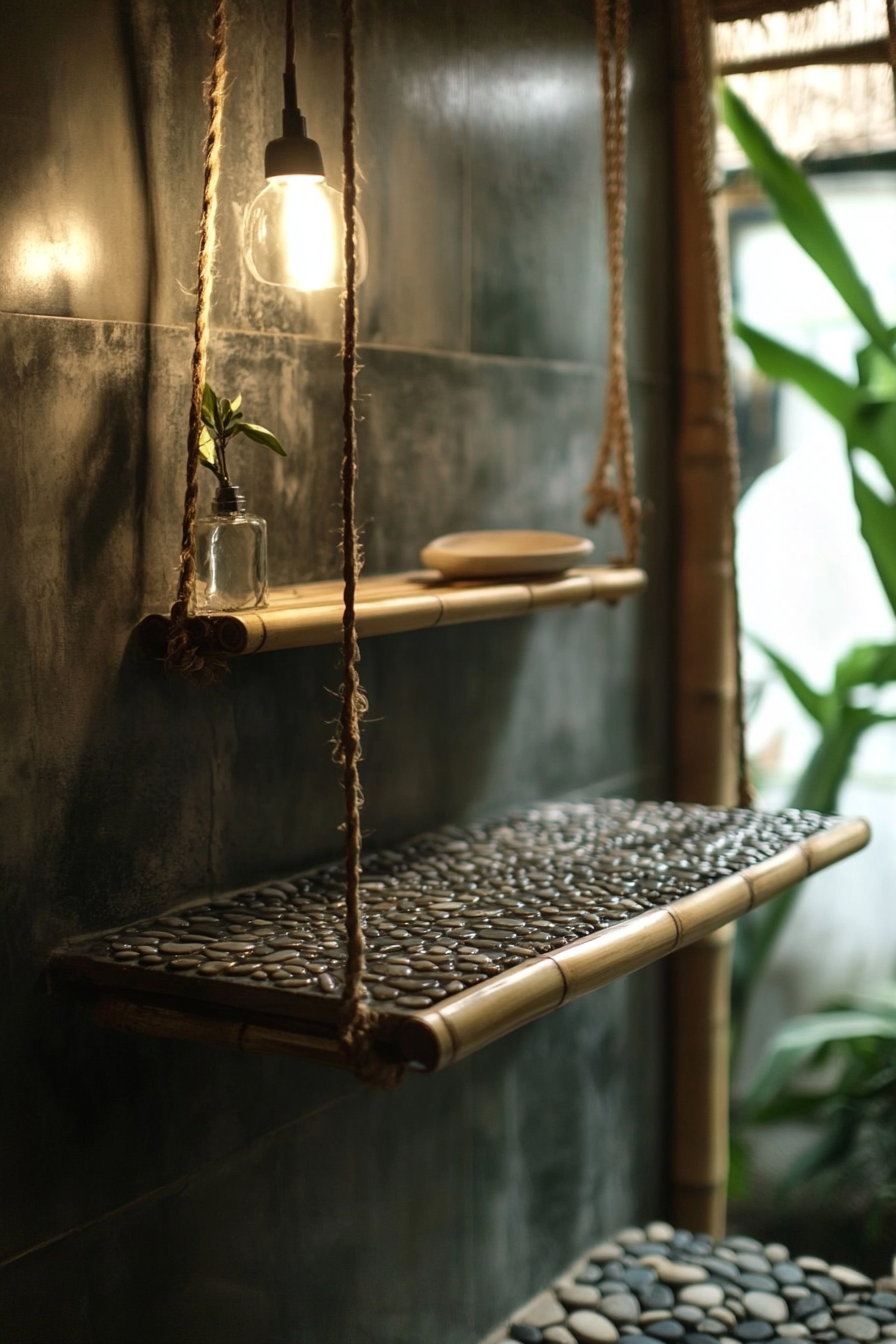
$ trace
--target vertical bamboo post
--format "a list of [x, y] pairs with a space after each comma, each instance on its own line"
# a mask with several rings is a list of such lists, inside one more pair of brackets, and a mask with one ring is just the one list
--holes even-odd
[[[686, 46], [687, 22], [693, 21], [693, 0], [672, 0], [672, 75], [677, 299], [678, 419], [676, 446], [677, 574], [674, 795], [684, 801], [731, 805], [737, 802], [739, 762], [736, 614], [733, 555], [732, 479], [723, 349], [720, 345], [716, 272], [706, 248], [705, 201], [694, 126], [694, 93]], [[723, 930], [671, 959], [672, 1046], [671, 1213], [676, 1224], [722, 1236], [725, 1227], [728, 1160], [728, 1044], [732, 931]], [[712, 25], [706, 5], [698, 6], [707, 70], [711, 70]], [[711, 90], [702, 88], [698, 97], [708, 98]]]

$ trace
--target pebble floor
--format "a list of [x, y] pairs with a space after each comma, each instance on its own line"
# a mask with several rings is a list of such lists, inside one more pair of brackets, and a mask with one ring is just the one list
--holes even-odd
[[772, 1344], [776, 1341], [813, 1340], [825, 1344], [896, 1339], [896, 1278], [872, 1280], [858, 1271], [811, 1256], [792, 1257], [787, 1247], [737, 1235], [716, 1241], [658, 1222], [643, 1228], [629, 1227], [596, 1247], [500, 1330], [489, 1336], [486, 1344], [512, 1340], [527, 1344], [611, 1344], [618, 1339], [633, 1344]]
[[[409, 1012], [427, 1007], [518, 964], [680, 898], [754, 865], [833, 823], [815, 813], [789, 811], [776, 814], [621, 800], [545, 804], [478, 825], [445, 828], [392, 849], [368, 853], [363, 862], [364, 921], [368, 947], [366, 983], [370, 996], [381, 1008]], [[135, 923], [79, 946], [78, 955], [158, 974], [171, 986], [172, 977], [222, 979], [335, 998], [341, 994], [345, 956], [343, 866], [338, 862], [308, 873]]]

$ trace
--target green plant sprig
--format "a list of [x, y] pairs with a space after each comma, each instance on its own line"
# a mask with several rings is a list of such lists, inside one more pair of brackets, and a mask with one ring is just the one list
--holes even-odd
[[203, 389], [201, 416], [203, 425], [200, 436], [199, 450], [201, 463], [214, 473], [221, 486], [228, 487], [232, 485], [228, 469], [226, 454], [228, 444], [234, 437], [241, 434], [253, 441], [267, 447], [281, 456], [286, 456], [285, 450], [275, 435], [264, 427], [245, 421], [241, 412], [242, 396], [238, 395], [232, 402], [226, 398], [218, 398], [207, 382]]

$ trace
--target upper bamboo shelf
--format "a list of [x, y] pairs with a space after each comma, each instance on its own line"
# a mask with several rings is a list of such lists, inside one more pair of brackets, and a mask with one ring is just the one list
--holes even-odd
[[[476, 581], [446, 581], [435, 571], [418, 571], [360, 579], [356, 608], [358, 637], [372, 636], [521, 615], [534, 611], [599, 600], [611, 603], [645, 588], [648, 577], [641, 569], [603, 566], [569, 569], [558, 577]], [[269, 606], [256, 611], [197, 619], [196, 631], [201, 640], [229, 656], [336, 643], [342, 639], [343, 591], [341, 580], [276, 587], [269, 591]], [[154, 613], [144, 618], [138, 629], [143, 648], [150, 657], [164, 657], [170, 618]]]
[[[659, 803], [599, 800], [547, 804], [479, 825], [445, 829], [364, 859], [362, 884], [368, 952], [366, 983], [379, 1015], [378, 1031], [383, 1055], [432, 1072], [566, 1003], [693, 942], [868, 843], [868, 823], [792, 811], [776, 814]], [[336, 1065], [344, 1063], [336, 1037], [345, 950], [342, 864], [334, 863], [286, 881], [280, 880], [68, 943], [51, 954], [50, 987], [92, 1002], [101, 1023], [121, 1029], [259, 1051], [272, 1051]]]

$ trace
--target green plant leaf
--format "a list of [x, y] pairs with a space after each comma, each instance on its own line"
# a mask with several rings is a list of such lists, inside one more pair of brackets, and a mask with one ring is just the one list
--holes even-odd
[[824, 410], [839, 422], [850, 436], [858, 413], [864, 403], [862, 391], [844, 380], [810, 357], [792, 349], [736, 317], [733, 321], [733, 331], [749, 348], [759, 369], [771, 379], [791, 381], [801, 388]]
[[896, 506], [885, 501], [862, 480], [851, 461], [851, 472], [855, 502], [859, 511], [862, 535], [867, 544], [874, 564], [892, 610], [896, 615]]
[[211, 428], [217, 428], [217, 400], [216, 396], [208, 383], [204, 383], [201, 407], [201, 417], [205, 424]]
[[263, 445], [282, 456], [286, 456], [285, 450], [272, 432], [258, 425], [241, 421], [233, 429], [234, 434], [242, 433], [253, 441]]
[[892, 644], [884, 645], [870, 644], [853, 647], [838, 663], [835, 674], [835, 686], [839, 691], [862, 685], [882, 686], [896, 680], [896, 645]]
[[752, 641], [770, 660], [800, 704], [815, 721], [822, 725], [830, 716], [829, 697], [813, 690], [803, 679], [794, 667], [762, 641], [751, 636]]
[[199, 447], [200, 458], [205, 465], [209, 465], [216, 469], [217, 461], [214, 440], [206, 424], [204, 423], [200, 432]]
[[848, 446], [852, 448], [863, 448], [873, 456], [880, 465], [891, 487], [896, 491], [896, 402], [869, 401], [859, 406], [848, 434]]
[[[860, 384], [870, 398], [877, 401], [888, 402], [896, 401], [896, 364], [881, 351], [877, 345], [871, 343], [858, 351], [855, 357]], [[888, 334], [892, 342], [895, 336], [892, 328]]]
[[818, 1143], [797, 1158], [788, 1170], [782, 1184], [782, 1192], [789, 1191], [827, 1170], [831, 1170], [843, 1164], [854, 1149], [861, 1121], [861, 1114], [855, 1108], [843, 1107], [838, 1109], [827, 1125]]
[[792, 1019], [777, 1032], [762, 1058], [745, 1104], [746, 1115], [761, 1113], [762, 1108], [792, 1085], [796, 1078], [823, 1048], [831, 1044], [872, 1037], [896, 1040], [896, 1019], [879, 1014], [867, 1013], [856, 1010], [843, 1010], [838, 1012], [819, 1013]]
[[233, 416], [240, 412], [242, 401], [242, 394], [238, 394], [236, 398], [232, 401], [230, 409]]
[[892, 345], [890, 333], [821, 201], [802, 172], [780, 152], [744, 103], [727, 84], [723, 84], [722, 101], [724, 119], [745, 152], [757, 177], [772, 201], [782, 222], [796, 241], [818, 266], [874, 341], [885, 354], [891, 355]]

